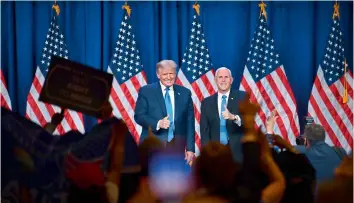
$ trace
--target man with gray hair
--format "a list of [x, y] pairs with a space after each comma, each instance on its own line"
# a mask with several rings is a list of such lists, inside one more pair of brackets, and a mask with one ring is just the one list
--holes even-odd
[[238, 107], [239, 102], [247, 95], [246, 93], [238, 90], [231, 90], [231, 87], [233, 80], [231, 72], [227, 67], [221, 67], [215, 71], [215, 82], [218, 88], [217, 93], [206, 98], [202, 101], [201, 106], [200, 132], [201, 136], [202, 146], [206, 145], [209, 141], [217, 141], [224, 145], [229, 145], [232, 151], [234, 159], [237, 161], [242, 161], [241, 138], [243, 134], [242, 123], [242, 118], [239, 116]]
[[195, 139], [194, 135], [195, 127], [194, 109], [190, 90], [182, 86], [175, 84], [177, 63], [171, 60], [163, 60], [156, 64], [156, 72], [159, 82], [146, 85], [140, 88], [136, 105], [134, 118], [137, 123], [143, 127], [140, 139], [140, 143], [147, 137], [149, 127], [152, 131], [167, 147], [178, 148], [177, 151], [183, 153], [186, 148], [185, 158], [188, 164], [191, 162], [194, 156], [195, 148]]

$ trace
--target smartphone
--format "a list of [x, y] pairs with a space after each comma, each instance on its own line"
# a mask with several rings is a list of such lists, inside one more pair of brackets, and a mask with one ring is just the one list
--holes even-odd
[[151, 189], [154, 194], [160, 199], [166, 200], [167, 199], [175, 199], [191, 191], [193, 187], [193, 178], [191, 174], [191, 169], [184, 159], [184, 157], [179, 154], [169, 153], [164, 152], [153, 157], [149, 165], [149, 180]]
[[314, 123], [314, 118], [310, 116], [305, 116], [306, 125], [309, 125]]

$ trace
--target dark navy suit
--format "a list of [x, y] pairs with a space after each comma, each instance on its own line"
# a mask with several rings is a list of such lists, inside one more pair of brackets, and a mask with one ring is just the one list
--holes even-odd
[[[162, 129], [156, 130], [157, 124], [159, 120], [167, 116], [167, 112], [160, 83], [161, 82], [150, 84], [144, 86], [140, 88], [138, 98], [136, 103], [135, 112], [134, 118], [137, 123], [143, 127], [142, 132], [140, 138], [140, 142], [146, 138], [148, 134], [148, 129], [150, 126], [154, 133], [161, 141], [166, 142], [168, 137], [168, 129]], [[173, 85], [174, 93], [175, 106], [174, 115], [174, 138], [182, 140], [186, 143], [186, 150], [188, 151], [195, 152], [195, 124], [194, 111], [192, 99], [190, 90], [184, 87], [175, 84]]]
[[[216, 93], [208, 97], [203, 100], [201, 104], [201, 111], [200, 130], [202, 146], [206, 145], [210, 141], [220, 141], [220, 115], [218, 111], [218, 93]], [[228, 143], [232, 151], [235, 160], [242, 161], [241, 139], [243, 135], [242, 118], [239, 114], [238, 106], [240, 101], [246, 96], [246, 93], [241, 91], [235, 90], [231, 90], [229, 95], [227, 104], [227, 108], [231, 114], [238, 115], [241, 119], [241, 126], [238, 126], [234, 121], [228, 120], [226, 122], [226, 126], [228, 134]]]

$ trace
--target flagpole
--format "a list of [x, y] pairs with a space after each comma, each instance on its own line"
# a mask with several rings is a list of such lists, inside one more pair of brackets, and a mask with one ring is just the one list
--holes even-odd
[[[347, 67], [347, 63], [345, 57], [344, 59], [344, 87], [342, 99], [342, 103], [345, 104], [348, 102], [348, 95], [347, 82], [345, 76]], [[337, 16], [338, 21], [340, 18], [340, 13], [339, 9], [340, 7], [338, 1], [336, 0], [336, 1], [333, 7], [334, 9], [332, 17], [332, 18], [334, 21]]]
[[266, 5], [262, 0], [260, 4], [257, 5], [260, 7], [260, 18], [261, 16], [262, 14], [265, 18], [266, 21], [267, 19]]
[[60, 10], [59, 6], [56, 2], [56, 0], [55, 0], [53, 5], [52, 8], [53, 9], [55, 10], [57, 16], [59, 16], [60, 12]]
[[195, 3], [193, 5], [193, 10], [194, 8], [198, 16], [200, 15], [200, 6], [196, 0]]
[[125, 9], [129, 17], [130, 17], [131, 11], [132, 10], [129, 5], [128, 6], [127, 0], [126, 0], [124, 6], [123, 4], [122, 9]]
[[337, 0], [333, 7], [334, 9], [334, 11], [332, 17], [333, 21], [335, 18], [336, 17], [337, 17], [339, 21], [340, 17], [339, 6], [339, 4]]
[[344, 75], [343, 73], [344, 79], [344, 91], [342, 99], [342, 103], [345, 104], [348, 102], [348, 94], [347, 81], [345, 76], [347, 71], [347, 67], [348, 65], [346, 61], [346, 59], [344, 59]]
[[[55, 10], [57, 16], [59, 16], [60, 12], [60, 8], [58, 4], [56, 2], [56, 0], [55, 0], [53, 5], [52, 8], [53, 9]], [[65, 108], [61, 108], [60, 106], [61, 110], [60, 115], [64, 116], [66, 109]], [[53, 116], [55, 115], [54, 113]]]

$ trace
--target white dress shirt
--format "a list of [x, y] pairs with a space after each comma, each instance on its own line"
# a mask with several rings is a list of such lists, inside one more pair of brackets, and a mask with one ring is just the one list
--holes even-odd
[[[172, 119], [170, 114], [169, 116], [169, 120], [173, 120], [174, 122], [175, 112], [175, 105], [174, 92], [173, 85], [171, 85], [169, 91], [169, 95], [171, 100], [172, 108], [173, 115]], [[163, 99], [165, 98], [166, 90], [166, 86], [161, 83], [161, 81], [158, 83], [160, 83], [161, 89], [163, 95]], [[158, 121], [156, 128], [156, 130], [160, 130], [159, 123]], [[162, 117], [161, 119], [163, 119]]]
[[[225, 110], [227, 108], [228, 98], [229, 98], [230, 90], [224, 94], [220, 94], [222, 93], [218, 92], [218, 110], [219, 116], [221, 119], [222, 114], [221, 116], [221, 112], [222, 96], [225, 95], [226, 97], [226, 106]], [[236, 119], [233, 122], [239, 126], [241, 126], [241, 120], [239, 116], [237, 115], [235, 115]]]

